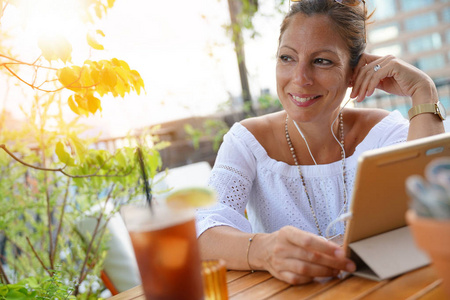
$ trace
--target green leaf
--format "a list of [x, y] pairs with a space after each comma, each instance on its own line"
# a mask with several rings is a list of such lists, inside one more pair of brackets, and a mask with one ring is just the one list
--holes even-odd
[[69, 166], [74, 166], [74, 160], [71, 155], [67, 152], [65, 146], [62, 142], [58, 142], [56, 145], [55, 152], [58, 157], [59, 161]]
[[25, 288], [25, 292], [24, 294], [23, 290], [9, 290], [9, 291], [6, 296], [6, 299], [17, 300], [27, 300], [29, 299], [27, 290]]
[[122, 151], [120, 151], [116, 153], [115, 158], [117, 162], [120, 167], [125, 168], [128, 166], [127, 159], [125, 153]]
[[87, 153], [87, 149], [84, 144], [82, 140], [78, 138], [75, 134], [71, 134], [69, 137], [70, 142], [71, 140], [71, 145], [74, 147], [77, 158], [78, 156], [78, 161], [83, 162]]

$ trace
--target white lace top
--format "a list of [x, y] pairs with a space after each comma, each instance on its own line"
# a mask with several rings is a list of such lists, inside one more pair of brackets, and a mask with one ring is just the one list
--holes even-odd
[[[217, 190], [218, 198], [218, 204], [211, 208], [197, 211], [197, 235], [199, 236], [206, 230], [212, 227], [225, 225], [233, 227], [245, 232], [274, 232], [287, 225], [291, 225], [303, 230], [317, 234], [318, 232], [300, 177], [297, 167], [273, 159], [268, 156], [266, 151], [250, 132], [239, 123], [235, 123], [225, 137], [217, 156], [215, 164], [212, 170], [209, 185]], [[343, 208], [343, 191], [342, 160], [330, 164], [301, 166], [301, 170], [306, 183], [306, 187], [321, 230], [324, 235], [327, 225], [338, 217]], [[394, 111], [372, 128], [366, 137], [356, 148], [354, 153], [346, 159], [346, 177], [347, 197], [350, 201], [353, 187], [358, 157], [365, 151], [382, 147], [405, 141], [408, 133], [409, 123], [398, 111]], [[334, 234], [340, 234], [344, 232], [343, 225], [338, 223], [334, 228]], [[248, 219], [244, 216], [247, 208]]]

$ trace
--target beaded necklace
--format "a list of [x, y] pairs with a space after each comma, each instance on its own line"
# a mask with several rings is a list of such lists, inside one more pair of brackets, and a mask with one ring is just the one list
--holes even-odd
[[[310, 197], [307, 191], [306, 184], [300, 168], [294, 148], [289, 134], [288, 127], [288, 114], [285, 121], [285, 131], [286, 139], [292, 155], [294, 162], [297, 167], [302, 183], [308, 202], [311, 212], [314, 218], [315, 224], [319, 235], [323, 237], [322, 232], [319, 226], [318, 220], [313, 207], [311, 201]], [[346, 191], [345, 161], [344, 142], [343, 115], [341, 112], [339, 115], [340, 121], [339, 127], [340, 127], [341, 150], [342, 166], [343, 179], [344, 187], [344, 201], [343, 205], [345, 214], [346, 209], [347, 198]]]

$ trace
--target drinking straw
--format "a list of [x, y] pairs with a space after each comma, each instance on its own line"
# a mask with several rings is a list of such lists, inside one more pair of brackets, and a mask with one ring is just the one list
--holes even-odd
[[145, 165], [144, 163], [142, 151], [140, 147], [137, 147], [137, 149], [138, 159], [141, 171], [142, 178], [144, 182], [144, 190], [146, 197], [147, 203], [150, 208], [150, 209], [153, 213], [152, 206], [152, 198], [151, 189], [148, 182], [147, 175], [145, 169]]

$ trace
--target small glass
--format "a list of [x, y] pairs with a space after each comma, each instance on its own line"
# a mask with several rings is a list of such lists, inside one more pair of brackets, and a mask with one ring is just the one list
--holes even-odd
[[205, 300], [227, 300], [228, 298], [227, 282], [226, 277], [226, 265], [224, 260], [221, 259], [217, 260], [206, 260], [202, 262], [202, 271], [204, 287]]
[[172, 209], [164, 205], [154, 205], [152, 214], [149, 207], [128, 205], [121, 208], [121, 212], [130, 235], [141, 277], [146, 299], [151, 300], [174, 299], [199, 300], [204, 298], [203, 287], [198, 245], [195, 224], [195, 211], [191, 209]]

